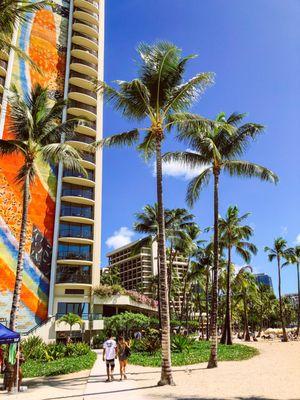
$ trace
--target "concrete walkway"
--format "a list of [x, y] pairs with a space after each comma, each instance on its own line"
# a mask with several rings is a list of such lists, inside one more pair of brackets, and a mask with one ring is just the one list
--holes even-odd
[[116, 379], [112, 382], [105, 382], [107, 378], [106, 371], [106, 366], [102, 359], [102, 351], [97, 350], [97, 359], [88, 379], [84, 393], [83, 400], [107, 399], [110, 398], [113, 400], [120, 400], [118, 399], [127, 400], [127, 399], [134, 400], [144, 400], [144, 398], [138, 389], [140, 388], [140, 379], [131, 374], [130, 371], [141, 367], [128, 366], [127, 380], [120, 380], [118, 359], [116, 361], [114, 377]]

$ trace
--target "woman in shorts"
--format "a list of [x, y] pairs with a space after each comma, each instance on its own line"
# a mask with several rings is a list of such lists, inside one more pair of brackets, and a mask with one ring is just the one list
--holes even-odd
[[120, 369], [120, 380], [127, 379], [126, 372], [126, 368], [130, 354], [130, 343], [125, 340], [123, 336], [120, 336], [118, 339], [117, 352], [119, 361]]

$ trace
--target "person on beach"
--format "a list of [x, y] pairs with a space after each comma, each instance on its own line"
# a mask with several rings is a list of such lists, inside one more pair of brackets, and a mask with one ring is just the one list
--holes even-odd
[[127, 379], [126, 372], [126, 368], [130, 354], [130, 343], [125, 340], [123, 336], [120, 336], [118, 339], [117, 352], [119, 360], [120, 370], [120, 380]]
[[107, 338], [107, 339], [103, 344], [103, 359], [106, 363], [107, 378], [106, 382], [110, 382], [114, 380], [113, 372], [114, 372], [115, 363], [115, 359], [117, 356], [116, 349], [117, 351], [117, 344], [115, 340], [113, 338], [111, 333], [108, 333]]

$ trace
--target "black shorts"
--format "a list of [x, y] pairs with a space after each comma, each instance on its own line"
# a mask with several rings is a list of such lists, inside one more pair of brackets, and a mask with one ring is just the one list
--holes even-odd
[[109, 367], [109, 366], [113, 368], [115, 365], [115, 359], [109, 359], [111, 360], [106, 360], [106, 366]]

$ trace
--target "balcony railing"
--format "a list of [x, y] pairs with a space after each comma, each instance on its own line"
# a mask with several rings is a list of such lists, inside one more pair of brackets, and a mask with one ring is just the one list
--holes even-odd
[[92, 239], [93, 236], [92, 227], [91, 225], [85, 225], [76, 229], [76, 227], [67, 227], [61, 226], [59, 232], [60, 237], [71, 237], [75, 238]]
[[[82, 313], [84, 314], [79, 314], [82, 320], [87, 321], [100, 320], [104, 319], [103, 318], [102, 314], [98, 313]], [[61, 313], [57, 313], [56, 316], [56, 320], [57, 320], [66, 314]], [[74, 329], [76, 329], [75, 327]]]
[[76, 283], [91, 284], [91, 276], [90, 274], [78, 273], [74, 273], [72, 274], [64, 272], [58, 272], [56, 275], [56, 283]]
[[79, 172], [67, 170], [64, 170], [63, 175], [65, 177], [76, 177], [88, 179], [94, 182], [95, 176], [94, 170], [86, 170], [87, 174], [87, 176]]
[[66, 216], [73, 217], [71, 216], [77, 217], [81, 217], [86, 218], [93, 219], [93, 210], [91, 206], [89, 206], [83, 207], [85, 206], [80, 207], [72, 206], [64, 204], [62, 204], [61, 211], [61, 216]]
[[82, 188], [77, 188], [76, 186], [71, 188], [69, 187], [63, 187], [62, 192], [62, 196], [72, 196], [85, 198], [90, 199], [94, 199], [94, 194], [93, 189], [87, 188], [86, 189]]
[[92, 253], [81, 253], [73, 251], [59, 251], [58, 254], [58, 259], [60, 260], [64, 259], [75, 260], [92, 261]]

